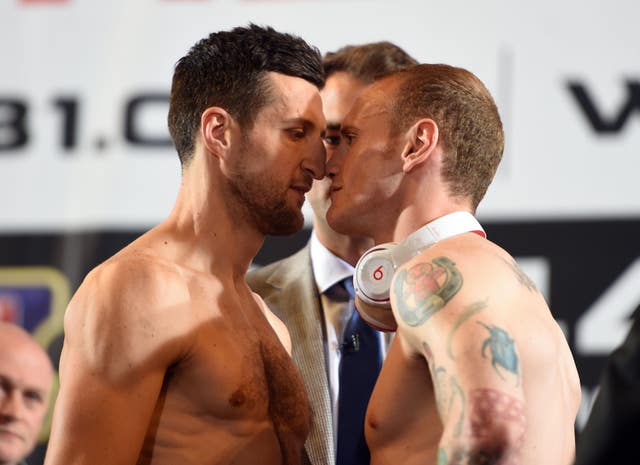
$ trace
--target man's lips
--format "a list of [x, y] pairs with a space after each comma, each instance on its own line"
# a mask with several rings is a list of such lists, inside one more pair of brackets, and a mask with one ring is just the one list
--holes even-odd
[[309, 185], [295, 185], [291, 187], [292, 189], [302, 193], [302, 194], [306, 194], [311, 188], [311, 186]]
[[301, 206], [305, 201], [306, 197], [306, 193], [311, 189], [311, 185], [294, 185], [290, 187], [290, 189], [295, 192], [297, 197], [298, 197], [298, 202]]
[[0, 429], [0, 438], [7, 438], [17, 440], [24, 441], [24, 437], [21, 435], [13, 431], [7, 429], [1, 428]]

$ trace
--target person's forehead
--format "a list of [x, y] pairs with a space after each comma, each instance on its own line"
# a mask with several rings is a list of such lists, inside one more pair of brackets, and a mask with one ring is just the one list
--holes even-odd
[[372, 85], [362, 92], [355, 101], [351, 110], [345, 118], [344, 124], [360, 124], [372, 119], [377, 119], [390, 113], [389, 96], [387, 93]]
[[27, 340], [20, 334], [1, 332], [0, 337], [0, 376], [12, 380], [12, 383], [33, 388], [37, 388], [48, 389], [50, 383], [53, 375], [52, 367], [47, 355], [44, 351], [35, 341]]
[[301, 78], [286, 75], [274, 72], [270, 72], [266, 74], [271, 88], [270, 90], [272, 102], [263, 109], [271, 113], [277, 113], [288, 117], [295, 116], [300, 117], [304, 115], [311, 117], [317, 117], [322, 115], [322, 105], [319, 90], [314, 84]]
[[0, 385], [8, 385], [15, 389], [22, 391], [28, 391], [32, 390], [41, 392], [45, 394], [50, 390], [52, 378], [46, 367], [40, 367], [40, 369], [34, 369], [27, 366], [19, 366], [3, 364], [0, 360]]
[[369, 85], [345, 71], [339, 71], [329, 76], [326, 81], [325, 85], [320, 92], [325, 110], [330, 109], [337, 111], [341, 110], [345, 112], [349, 110], [358, 96]]
[[326, 78], [325, 84], [321, 91], [321, 95], [327, 92], [347, 92], [352, 93], [355, 91], [360, 91], [370, 85], [350, 73], [346, 71], [337, 71]]

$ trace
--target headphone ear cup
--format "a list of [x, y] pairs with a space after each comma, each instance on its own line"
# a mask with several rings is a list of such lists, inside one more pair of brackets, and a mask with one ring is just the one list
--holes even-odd
[[354, 286], [356, 293], [361, 300], [369, 305], [381, 307], [390, 307], [390, 287], [395, 271], [395, 266], [392, 255], [392, 251], [395, 246], [393, 243], [384, 243], [376, 246], [364, 253], [356, 265], [354, 276]]

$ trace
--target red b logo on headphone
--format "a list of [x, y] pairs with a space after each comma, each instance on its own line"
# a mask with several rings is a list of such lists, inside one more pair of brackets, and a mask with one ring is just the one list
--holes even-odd
[[379, 281], [383, 279], [384, 278], [383, 267], [382, 265], [375, 270], [373, 274], [373, 278], [377, 281]]

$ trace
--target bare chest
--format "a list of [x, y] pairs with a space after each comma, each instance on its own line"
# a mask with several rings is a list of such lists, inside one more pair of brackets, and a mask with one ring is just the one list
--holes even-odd
[[286, 450], [301, 452], [309, 427], [309, 409], [304, 386], [297, 369], [272, 328], [260, 312], [246, 312], [231, 308], [225, 308], [205, 318], [194, 312], [192, 329], [184, 342], [188, 348], [183, 356], [167, 371], [156, 410], [154, 443], [159, 447], [164, 444], [169, 448], [186, 448], [200, 450], [209, 463], [227, 463], [214, 455], [222, 452], [211, 447], [211, 442], [221, 437], [227, 445], [225, 454], [245, 454], [252, 450], [256, 451], [253, 462], [261, 455], [265, 463], [270, 463], [269, 455], [277, 456], [277, 463], [281, 463]]
[[386, 359], [369, 403], [366, 418], [365, 432], [372, 456], [372, 463], [377, 463], [376, 456], [392, 457], [400, 463], [413, 463], [414, 458], [423, 460], [433, 448], [434, 459], [442, 429], [436, 406], [431, 375], [425, 360], [406, 359], [395, 340]]

